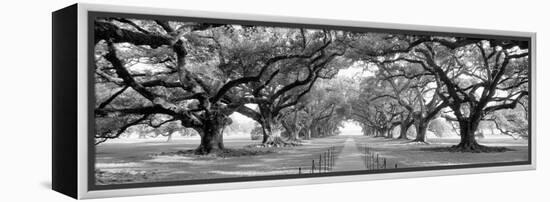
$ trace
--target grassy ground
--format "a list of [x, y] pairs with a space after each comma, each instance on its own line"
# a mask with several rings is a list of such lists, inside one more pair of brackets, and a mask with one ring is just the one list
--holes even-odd
[[360, 136], [355, 138], [358, 147], [361, 152], [365, 152], [364, 148], [367, 147], [370, 154], [379, 155], [380, 162], [386, 157], [388, 168], [394, 167], [396, 163], [398, 167], [413, 167], [471, 164], [505, 162], [524, 161], [528, 160], [528, 146], [526, 140], [500, 139], [483, 139], [477, 141], [484, 146], [497, 146], [506, 147], [512, 151], [488, 153], [468, 153], [454, 152], [436, 151], [440, 148], [449, 147], [459, 143], [459, 139], [453, 138], [448, 138], [428, 139], [429, 144], [408, 144], [411, 140], [404, 140], [388, 139], [381, 137]]
[[[304, 141], [303, 146], [278, 148], [250, 148], [256, 150], [270, 150], [264, 154], [251, 156], [229, 157], [185, 155], [176, 155], [177, 151], [196, 148], [199, 143], [199, 139], [176, 140], [169, 142], [110, 143], [97, 146], [96, 167], [96, 184], [113, 184], [166, 181], [177, 181], [193, 179], [206, 179], [231, 177], [277, 175], [286, 174], [298, 174], [298, 168], [303, 168], [302, 173], [309, 173], [311, 169], [311, 160], [318, 161], [319, 155], [327, 151], [330, 146], [337, 146], [335, 156], [341, 150], [345, 137], [334, 137], [319, 138]], [[225, 139], [224, 143], [227, 148], [237, 149], [244, 148], [249, 145], [258, 144], [258, 141], [253, 141], [248, 138], [238, 138], [236, 139]]]
[[[212, 155], [202, 156], [184, 154], [178, 155], [177, 151], [195, 149], [199, 143], [199, 139], [177, 139], [170, 142], [157, 141], [153, 142], [144, 141], [129, 143], [120, 142], [104, 144], [97, 146], [96, 164], [96, 184], [114, 184], [202, 179], [290, 174], [298, 174], [298, 168], [302, 168], [302, 173], [310, 173], [312, 160], [317, 163], [320, 155], [333, 146], [337, 147], [333, 155], [339, 156], [346, 139], [353, 138], [358, 151], [362, 157], [366, 146], [371, 154], [378, 155], [381, 163], [386, 159], [388, 168], [393, 168], [397, 163], [397, 167], [416, 167], [499, 162], [525, 161], [528, 157], [528, 149], [526, 140], [498, 139], [487, 139], [478, 141], [483, 145], [490, 146], [504, 146], [512, 150], [510, 151], [495, 153], [473, 153], [445, 152], [437, 151], [433, 148], [448, 147], [458, 143], [459, 139], [429, 139], [430, 145], [406, 144], [411, 140], [400, 140], [359, 136], [335, 136], [304, 141], [304, 146], [277, 148], [247, 148], [250, 149], [259, 150], [258, 155], [232, 157], [221, 157]], [[258, 144], [257, 140], [253, 141], [248, 138], [228, 138], [223, 141], [228, 149], [243, 149], [250, 145]], [[340, 155], [345, 156], [350, 154]]]

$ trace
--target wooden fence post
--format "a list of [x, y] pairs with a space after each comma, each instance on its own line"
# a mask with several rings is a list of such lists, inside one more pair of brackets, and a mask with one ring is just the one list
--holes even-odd
[[332, 154], [333, 156], [331, 149], [330, 147], [328, 151], [329, 151], [329, 170], [333, 169], [332, 168]]
[[366, 145], [366, 143], [364, 147], [365, 149], [365, 167], [368, 171], [368, 164], [367, 161], [368, 163], [367, 158], [368, 154]]
[[331, 167], [330, 163], [330, 159], [332, 154], [331, 153], [329, 148], [327, 151], [327, 171], [330, 171], [330, 165]]
[[367, 167], [367, 171], [369, 169], [370, 165], [370, 159], [368, 155], [366, 155], [365, 158], [366, 163]]
[[375, 156], [373, 152], [372, 157], [372, 168], [375, 169], [376, 169], [376, 165]]
[[315, 164], [314, 160], [312, 160], [312, 164], [311, 173], [313, 174], [315, 170]]
[[319, 164], [318, 162], [319, 166], [319, 173], [321, 173], [322, 169], [321, 171], [322, 167], [322, 155], [320, 155], [319, 160]]
[[376, 157], [376, 169], [379, 169], [380, 168], [379, 163], [379, 154], [377, 154]]
[[331, 165], [331, 170], [332, 170], [335, 164], [335, 158], [334, 154], [335, 148], [333, 145], [332, 148], [330, 149], [332, 149], [331, 153], [333, 153], [331, 163], [332, 167]]
[[370, 156], [371, 160], [371, 169], [375, 169], [375, 166], [374, 155], [375, 154], [371, 153], [371, 158]]
[[327, 153], [325, 152], [323, 152], [323, 171], [326, 172], [327, 161], [326, 158], [327, 160], [326, 156], [327, 158]]
[[327, 153], [325, 160], [325, 168], [328, 173], [329, 161], [329, 153], [327, 150], [326, 155]]
[[330, 165], [330, 150], [327, 150], [326, 153], [327, 153], [326, 160], [326, 169], [328, 172]]
[[327, 150], [327, 154], [326, 161], [327, 161], [326, 166], [327, 171], [329, 171], [330, 165], [330, 149]]

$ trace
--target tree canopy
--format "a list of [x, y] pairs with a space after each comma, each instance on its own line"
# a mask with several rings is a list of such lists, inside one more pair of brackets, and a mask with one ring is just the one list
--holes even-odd
[[[99, 18], [94, 21], [95, 99], [96, 144], [121, 136], [136, 127], [154, 129], [156, 133], [166, 135], [178, 130], [193, 130], [201, 136], [201, 143], [195, 151], [199, 154], [206, 154], [223, 148], [223, 130], [233, 122], [230, 116], [237, 112], [257, 122], [255, 133], [262, 133], [262, 146], [298, 145], [300, 139], [338, 134], [338, 129], [343, 121], [352, 120], [360, 123], [367, 134], [393, 138], [392, 131], [400, 127], [400, 138], [406, 138], [410, 127], [414, 125], [417, 142], [426, 142], [425, 134], [433, 120], [443, 118], [457, 127], [462, 141], [453, 148], [459, 151], [490, 151], [491, 149], [476, 143], [475, 134], [482, 122], [487, 122], [494, 131], [517, 138], [528, 136], [529, 86], [529, 42], [523, 40], [399, 34], [372, 32], [354, 32], [339, 30], [296, 28], [117, 18]], [[370, 73], [367, 77], [339, 77], [340, 70], [358, 67]], [[440, 129], [447, 128], [440, 125], [434, 128]]]

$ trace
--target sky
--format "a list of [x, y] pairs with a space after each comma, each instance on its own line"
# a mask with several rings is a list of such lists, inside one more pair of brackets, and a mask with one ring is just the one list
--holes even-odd
[[337, 75], [337, 77], [345, 77], [349, 78], [360, 77], [365, 77], [372, 76], [374, 75], [372, 71], [367, 70], [366, 65], [365, 63], [361, 62], [355, 62], [354, 64], [347, 68], [341, 69], [340, 69]]
[[347, 121], [345, 122], [344, 122], [342, 127], [339, 128], [341, 133], [339, 134], [342, 135], [363, 135], [362, 130], [360, 125], [353, 121]]

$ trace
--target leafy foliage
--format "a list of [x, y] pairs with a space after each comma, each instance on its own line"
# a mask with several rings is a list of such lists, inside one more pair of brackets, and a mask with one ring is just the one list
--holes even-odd
[[[138, 131], [156, 136], [170, 136], [176, 132], [185, 135], [199, 135], [210, 143], [202, 141], [197, 153], [208, 153], [213, 149], [223, 149], [223, 132], [250, 132], [253, 139], [262, 136], [263, 144], [277, 145], [282, 143], [280, 135], [297, 142], [299, 137], [308, 138], [339, 134], [338, 128], [342, 122], [350, 119], [360, 123], [365, 133], [392, 137], [391, 131], [398, 126], [406, 131], [415, 124], [418, 139], [424, 141], [424, 129], [428, 127], [438, 135], [445, 136], [451, 128], [460, 130], [462, 149], [475, 150], [479, 148], [473, 136], [479, 129], [492, 128], [516, 138], [528, 136], [527, 111], [528, 107], [529, 61], [528, 44], [524, 41], [384, 33], [372, 32], [356, 33], [347, 31], [189, 22], [116, 18], [105, 18], [94, 21], [94, 31], [96, 143], [100, 143], [127, 133]], [[339, 76], [340, 69], [361, 68], [369, 75], [348, 78]], [[254, 120], [256, 125], [244, 125], [233, 120], [233, 113], [239, 113]]]

